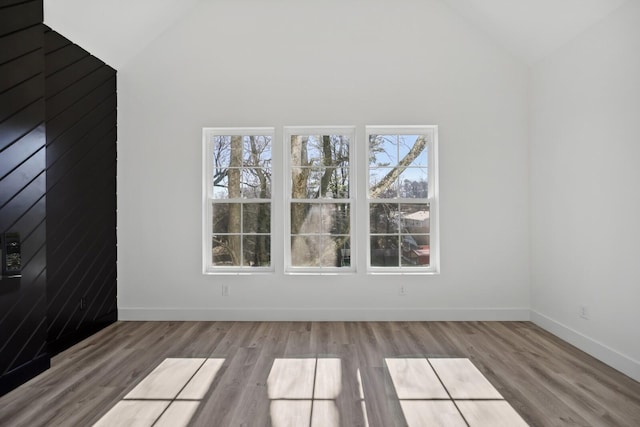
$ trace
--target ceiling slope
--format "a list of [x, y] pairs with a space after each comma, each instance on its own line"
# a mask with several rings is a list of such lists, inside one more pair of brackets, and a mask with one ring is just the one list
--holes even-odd
[[[120, 68], [195, 6], [199, 0], [44, 0], [46, 24], [83, 47], [116, 68]], [[527, 64], [532, 64], [549, 54], [609, 14], [628, 0], [440, 0], [490, 36], [497, 44], [502, 46]]]
[[44, 18], [45, 24], [81, 46], [113, 67], [119, 69], [194, 7], [199, 0], [44, 0]]
[[530, 65], [543, 58], [602, 19], [629, 0], [442, 0], [467, 19], [492, 37], [495, 41], [516, 56]]

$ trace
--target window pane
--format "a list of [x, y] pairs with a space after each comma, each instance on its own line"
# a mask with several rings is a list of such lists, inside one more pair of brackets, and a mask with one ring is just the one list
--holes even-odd
[[395, 267], [399, 266], [399, 237], [396, 235], [391, 235], [389, 236], [371, 236], [371, 252], [370, 256], [371, 260], [371, 266], [391, 266]]
[[241, 226], [240, 220], [241, 216], [241, 204], [237, 203], [213, 203], [212, 228], [212, 233], [241, 233], [240, 225]]
[[265, 199], [271, 197], [271, 176], [270, 171], [260, 168], [246, 168], [242, 170], [241, 186], [242, 190], [242, 197], [247, 198], [261, 198]]
[[254, 136], [243, 136], [243, 166], [256, 167], [266, 167], [270, 168], [271, 158], [271, 136], [258, 135]]
[[399, 180], [400, 184], [399, 189], [399, 196], [403, 198], [428, 198], [428, 184], [427, 182], [428, 176], [426, 168], [406, 168], [401, 174]]
[[212, 239], [212, 264], [215, 266], [241, 266], [240, 253], [240, 236], [236, 235], [214, 235]]
[[230, 136], [225, 136], [219, 137], [219, 145], [214, 147], [214, 165], [224, 167], [235, 167], [237, 168], [242, 167], [243, 159], [243, 137], [238, 135], [232, 135]]
[[306, 182], [306, 194], [303, 198], [316, 199], [320, 197], [323, 169], [307, 169]]
[[327, 168], [322, 171], [321, 182], [321, 196], [327, 198], [349, 198], [349, 172], [348, 163], [346, 162], [338, 168]]
[[370, 172], [369, 177], [369, 183], [371, 187], [375, 186], [376, 185], [387, 175], [391, 172], [393, 168], [385, 167], [383, 168], [371, 168], [369, 172]]
[[395, 168], [377, 168], [373, 169], [370, 169], [369, 178], [370, 198], [393, 198], [398, 197], [397, 178], [394, 178], [392, 174]]
[[349, 170], [347, 164], [340, 168], [312, 168], [292, 167], [292, 192], [291, 197], [294, 199], [343, 198], [349, 198]]
[[224, 171], [221, 170], [217, 175], [214, 174], [213, 198], [218, 199], [229, 199], [228, 186], [228, 182], [227, 173], [228, 169], [224, 169]]
[[348, 236], [338, 236], [334, 238], [334, 242], [338, 257], [338, 267], [351, 267], [351, 249], [350, 240]]
[[348, 236], [321, 236], [320, 241], [321, 245], [322, 245], [320, 262], [322, 267], [346, 267], [350, 266], [350, 253], [349, 240]]
[[395, 165], [398, 163], [398, 155], [397, 136], [393, 135], [370, 135], [369, 140], [369, 153], [370, 157], [369, 161], [370, 167], [381, 167]]
[[228, 169], [227, 174], [227, 180], [228, 198], [240, 198], [242, 194], [241, 190], [242, 182], [242, 169], [233, 167]]
[[402, 218], [403, 232], [410, 233], [428, 234], [430, 231], [430, 212], [428, 204], [401, 204]]
[[266, 267], [270, 266], [270, 235], [245, 235], [243, 238], [244, 265], [252, 267]]
[[321, 169], [317, 169], [302, 167], [292, 167], [292, 175], [291, 198], [296, 199], [314, 199], [319, 197], [320, 191], [321, 180], [323, 172]]
[[320, 166], [324, 165], [323, 156], [322, 136], [310, 135], [311, 136], [306, 136], [307, 140], [307, 164], [311, 166]]
[[369, 164], [369, 198], [427, 198], [427, 162], [428, 158], [427, 145], [427, 137], [423, 135], [370, 135], [369, 142], [370, 153]]
[[214, 136], [213, 153], [213, 161], [214, 169], [223, 168], [228, 167], [230, 163], [231, 151], [231, 136]]
[[291, 228], [292, 234], [318, 234], [322, 232], [322, 208], [321, 204], [301, 203], [291, 203]]
[[398, 162], [405, 158], [414, 147], [416, 147], [416, 151], [414, 151], [414, 159], [406, 166], [416, 166], [427, 167], [427, 150], [425, 145], [426, 137], [422, 135], [399, 135], [399, 155]]
[[322, 233], [339, 234], [349, 234], [350, 226], [350, 204], [335, 203], [327, 203], [322, 206], [323, 217], [322, 220]]
[[270, 204], [266, 203], [247, 203], [243, 205], [243, 233], [270, 233], [271, 213]]
[[310, 165], [308, 148], [309, 136], [293, 135], [291, 137], [291, 165], [294, 166], [305, 166], [305, 167]]
[[411, 235], [402, 235], [402, 266], [419, 266], [424, 267], [430, 264], [430, 239], [428, 235], [413, 234]]
[[349, 159], [349, 147], [350, 141], [348, 136], [344, 135], [294, 135], [292, 138], [292, 144], [291, 157], [293, 166], [304, 166], [319, 167], [323, 166], [327, 167], [338, 166]]
[[349, 267], [351, 263], [350, 241], [349, 236], [334, 236], [320, 235], [318, 236], [292, 236], [291, 241], [291, 249], [292, 265], [298, 267]]
[[379, 234], [398, 232], [399, 215], [398, 208], [398, 204], [375, 203], [371, 203], [369, 208], [370, 222], [370, 233], [375, 234], [381, 233]]
[[292, 265], [298, 267], [316, 267], [320, 266], [320, 255], [321, 249], [320, 236], [292, 236], [291, 241], [291, 257]]
[[291, 140], [291, 168], [292, 190], [291, 197], [295, 199], [310, 198], [349, 198], [349, 138], [344, 135], [292, 135]]
[[212, 176], [214, 192], [213, 197], [217, 199], [232, 198], [269, 198], [271, 193], [270, 177], [271, 173], [271, 137], [262, 135], [254, 136], [234, 136], [215, 136], [213, 147], [213, 169]]

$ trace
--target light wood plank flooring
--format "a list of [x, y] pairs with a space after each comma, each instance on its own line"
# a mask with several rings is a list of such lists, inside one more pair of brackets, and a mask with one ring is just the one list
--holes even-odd
[[[411, 426], [430, 425], [495, 426], [499, 425], [640, 427], [640, 384], [528, 322], [119, 322], [53, 358], [51, 369], [0, 399], [0, 426], [107, 426], [124, 425], [265, 426]], [[139, 425], [130, 421], [133, 413]]]

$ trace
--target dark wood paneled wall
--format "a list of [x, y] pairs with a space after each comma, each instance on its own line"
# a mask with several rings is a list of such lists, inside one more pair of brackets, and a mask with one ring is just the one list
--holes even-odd
[[117, 319], [116, 280], [116, 71], [54, 31], [48, 30], [44, 36], [45, 55], [46, 143], [47, 196], [48, 338], [50, 352], [56, 353]]
[[117, 319], [116, 284], [116, 71], [43, 24], [43, 0], [0, 0], [0, 233], [19, 233], [22, 256], [21, 277], [1, 277], [0, 282], [0, 396], [48, 367], [51, 356]]
[[0, 395], [48, 367], [49, 359], [46, 349], [46, 230], [45, 221], [46, 209], [44, 68], [43, 31], [42, 21], [43, 15], [42, 0], [34, 1], [0, 1], [0, 233], [19, 233], [22, 265], [21, 277], [1, 277], [0, 282]]

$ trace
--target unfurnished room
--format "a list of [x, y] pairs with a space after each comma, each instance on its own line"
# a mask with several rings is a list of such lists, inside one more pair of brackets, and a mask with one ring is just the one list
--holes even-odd
[[0, 0], [0, 426], [191, 426], [392, 427], [640, 426], [640, 1], [627, 0]]

